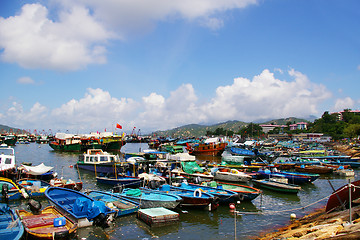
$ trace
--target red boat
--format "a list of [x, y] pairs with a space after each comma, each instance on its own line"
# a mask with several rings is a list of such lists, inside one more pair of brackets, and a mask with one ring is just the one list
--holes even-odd
[[190, 153], [188, 154], [197, 155], [202, 155], [219, 156], [221, 155], [227, 145], [227, 143], [222, 142], [218, 142], [216, 143], [213, 142], [209, 143], [200, 143], [193, 146], [187, 144], [186, 150]]
[[[329, 198], [326, 207], [325, 212], [329, 212], [333, 211], [342, 206], [346, 207], [349, 203], [349, 189], [348, 184], [347, 184], [342, 187], [336, 190]], [[360, 185], [360, 180], [358, 180], [353, 182], [350, 184], [354, 186], [351, 187], [351, 201], [352, 201], [359, 198], [360, 196], [360, 189], [358, 188]]]

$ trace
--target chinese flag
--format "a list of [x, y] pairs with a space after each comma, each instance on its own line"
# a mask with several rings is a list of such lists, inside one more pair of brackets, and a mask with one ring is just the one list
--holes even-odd
[[122, 129], [122, 126], [121, 125], [117, 123], [116, 126], [116, 128]]

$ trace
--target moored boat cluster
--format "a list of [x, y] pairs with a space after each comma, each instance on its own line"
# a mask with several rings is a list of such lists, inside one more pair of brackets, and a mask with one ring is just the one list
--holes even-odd
[[[205, 211], [214, 211], [220, 206], [246, 201], [252, 201], [265, 191], [276, 191], [285, 194], [297, 194], [304, 184], [311, 184], [321, 176], [336, 174], [343, 176], [353, 176], [352, 168], [357, 167], [357, 159], [337, 153], [331, 149], [319, 144], [309, 144], [249, 141], [240, 143], [216, 138], [201, 142], [178, 144], [174, 143], [137, 153], [110, 153], [100, 148], [88, 148], [85, 153], [81, 154], [73, 171], [83, 170], [93, 173], [97, 182], [108, 186], [108, 192], [91, 189], [82, 189], [82, 183], [56, 178], [51, 168], [43, 164], [36, 166], [16, 166], [14, 152], [0, 155], [6, 159], [13, 159], [12, 165], [2, 165], [2, 199], [7, 202], [22, 198], [46, 197], [54, 206], [42, 210], [34, 201], [30, 201], [33, 212], [25, 211], [17, 211], [26, 233], [35, 237], [51, 238], [53, 233], [63, 237], [69, 236], [78, 228], [93, 225], [107, 227], [115, 218], [138, 212], [138, 216], [146, 216], [147, 221], [150, 213], [141, 212], [142, 209], [156, 209], [163, 208], [171, 210], [182, 208], [190, 211], [194, 208], [199, 208]], [[210, 159], [200, 161], [196, 159], [200, 155], [221, 157], [221, 162]], [[167, 223], [171, 223], [179, 218], [174, 217]], [[332, 210], [342, 204], [338, 203]], [[64, 148], [56, 151], [66, 151]]]

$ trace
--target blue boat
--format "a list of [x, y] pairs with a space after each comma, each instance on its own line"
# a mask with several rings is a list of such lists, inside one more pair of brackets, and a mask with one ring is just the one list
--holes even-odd
[[291, 176], [292, 176], [296, 175], [297, 176], [301, 175], [310, 177], [311, 178], [311, 182], [315, 181], [316, 180], [320, 177], [320, 174], [312, 173], [304, 173], [296, 172], [286, 171], [282, 171], [283, 174], [287, 174]]
[[87, 192], [87, 195], [92, 198], [98, 201], [102, 201], [109, 207], [117, 212], [116, 217], [119, 217], [131, 214], [137, 212], [139, 208], [139, 203], [136, 202], [128, 199], [125, 199], [119, 196], [108, 192], [98, 191], [89, 191], [91, 192]]
[[239, 195], [235, 192], [228, 190], [224, 189], [220, 189], [212, 187], [182, 182], [179, 188], [182, 189], [189, 189], [194, 191], [194, 190], [198, 192], [207, 193], [215, 196], [218, 197], [221, 204], [232, 203], [236, 202], [240, 200]]
[[116, 186], [117, 185], [124, 186], [125, 188], [132, 187], [134, 188], [139, 187], [142, 182], [142, 180], [141, 179], [137, 177], [125, 176], [119, 176], [117, 177], [96, 177], [97, 182], [103, 184], [112, 185]]
[[219, 203], [218, 205], [219, 199], [213, 195], [205, 192], [192, 190], [190, 189], [184, 189], [166, 184], [165, 184], [156, 189], [156, 191], [157, 191], [169, 193], [176, 195], [182, 198], [182, 203], [181, 201], [180, 206], [184, 207], [199, 208], [203, 208], [207, 207], [211, 210], [215, 210], [219, 205]]
[[37, 197], [41, 197], [45, 196], [45, 190], [49, 187], [51, 186], [50, 183], [37, 179], [21, 179], [15, 182], [21, 187], [25, 189], [28, 194], [31, 198]]
[[284, 178], [288, 179], [288, 183], [298, 185], [312, 182], [312, 177], [304, 175], [305, 174], [291, 174], [285, 173], [281, 171], [271, 171], [267, 169], [268, 170], [259, 170], [258, 173], [261, 179], [262, 178], [267, 178], [265, 179], [273, 178]]
[[28, 196], [25, 190], [23, 192], [11, 179], [5, 178], [0, 177], [0, 193], [2, 200], [8, 201], [9, 200], [16, 200], [22, 198], [22, 197], [27, 198]]
[[108, 227], [108, 222], [113, 220], [116, 214], [116, 212], [105, 205], [105, 203], [101, 201], [97, 201], [90, 197], [80, 192], [70, 189], [55, 187], [50, 187], [45, 191], [45, 195], [56, 208], [63, 214], [78, 225], [78, 228], [85, 227], [93, 225], [104, 227]]
[[174, 209], [175, 208], [181, 203], [182, 199], [182, 198], [178, 196], [173, 194], [160, 192], [142, 188], [140, 189], [132, 189], [126, 188], [120, 193], [114, 193], [114, 194], [126, 199], [132, 200], [140, 204], [140, 208], [153, 208], [162, 207], [170, 209]]
[[6, 240], [15, 239], [13, 240], [21, 239], [24, 233], [24, 228], [20, 220], [18, 215], [6, 204], [4, 203], [0, 203], [0, 238], [3, 239], [8, 239]]

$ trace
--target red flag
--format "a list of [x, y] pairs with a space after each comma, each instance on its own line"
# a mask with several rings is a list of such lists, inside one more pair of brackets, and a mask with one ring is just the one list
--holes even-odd
[[122, 126], [121, 125], [117, 123], [116, 126], [116, 128], [122, 129]]

